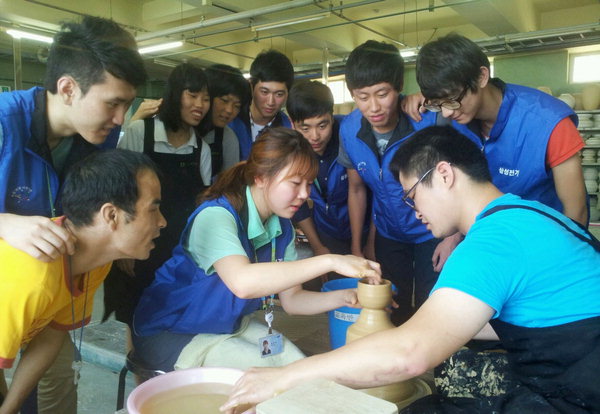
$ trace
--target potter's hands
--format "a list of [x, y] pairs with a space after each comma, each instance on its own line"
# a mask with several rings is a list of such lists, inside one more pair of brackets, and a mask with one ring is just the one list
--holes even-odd
[[381, 271], [380, 264], [376, 262], [360, 257], [352, 255], [332, 255], [334, 262], [333, 272], [334, 271], [339, 274], [355, 278], [368, 278], [370, 284], [379, 284], [381, 281]]
[[46, 262], [50, 262], [56, 259], [61, 255], [66, 254], [72, 255], [75, 250], [75, 238], [68, 230], [54, 222], [48, 218], [40, 216], [23, 216], [11, 214], [0, 214], [0, 238], [4, 239], [8, 244], [26, 253], [36, 259]]
[[401, 110], [405, 113], [416, 122], [420, 122], [422, 118], [421, 114], [427, 111], [424, 106], [422, 106], [425, 101], [424, 96], [419, 92], [414, 94], [405, 96], [401, 103]]
[[148, 118], [155, 115], [158, 111], [163, 101], [161, 97], [160, 99], [145, 99], [139, 106], [137, 110], [131, 118], [130, 122], [137, 120]]
[[122, 272], [129, 276], [134, 277], [135, 275], [134, 269], [135, 265], [135, 259], [119, 259], [114, 262], [114, 265], [119, 268]]
[[357, 293], [357, 289], [342, 289], [344, 290], [339, 290], [339, 291], [342, 296], [342, 302], [341, 306], [345, 306], [355, 308], [361, 308], [361, 306], [358, 300]]
[[[220, 411], [229, 414], [248, 414], [255, 413], [255, 405], [259, 403], [275, 396], [282, 390], [282, 380], [283, 368], [249, 368], [244, 374], [235, 384], [226, 403], [220, 407]], [[241, 406], [252, 406], [244, 411], [240, 411]]]
[[447, 237], [440, 242], [436, 247], [433, 254], [432, 259], [433, 270], [436, 272], [440, 272], [449, 256], [456, 247], [463, 239], [463, 235], [458, 232], [453, 235]]
[[390, 306], [386, 307], [385, 310], [385, 311], [390, 314], [394, 311], [392, 310], [395, 309], [399, 308], [399, 306], [397, 302], [392, 298], [392, 300]]

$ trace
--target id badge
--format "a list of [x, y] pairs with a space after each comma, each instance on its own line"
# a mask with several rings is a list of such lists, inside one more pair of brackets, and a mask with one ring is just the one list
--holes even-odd
[[283, 339], [282, 334], [278, 333], [269, 335], [259, 338], [258, 343], [260, 352], [262, 358], [268, 357], [279, 354], [283, 351]]

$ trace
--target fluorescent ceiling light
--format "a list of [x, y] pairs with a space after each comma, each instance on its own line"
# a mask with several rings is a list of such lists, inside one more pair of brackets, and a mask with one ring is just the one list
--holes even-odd
[[259, 31], [266, 30], [283, 27], [291, 25], [313, 21], [322, 19], [330, 16], [330, 12], [324, 12], [326, 13], [321, 13], [304, 17], [295, 18], [291, 19], [284, 20], [277, 22], [251, 26], [251, 31]]
[[404, 58], [412, 57], [417, 55], [417, 50], [415, 49], [405, 49], [400, 51], [400, 55]]
[[250, 73], [244, 73], [243, 76], [245, 79], [250, 79], [251, 77]]
[[158, 44], [141, 48], [138, 50], [140, 54], [144, 54], [149, 53], [180, 47], [183, 45], [183, 41], [176, 41], [174, 42], [173, 42]]
[[14, 38], [20, 39], [23, 38], [47, 43], [51, 43], [53, 42], [53, 38], [52, 37], [40, 35], [36, 34], [13, 29], [10, 29], [6, 31], [8, 34]]

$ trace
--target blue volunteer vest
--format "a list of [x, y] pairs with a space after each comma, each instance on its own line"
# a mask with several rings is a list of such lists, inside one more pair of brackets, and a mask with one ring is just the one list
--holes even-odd
[[[350, 225], [348, 207], [348, 180], [346, 168], [338, 162], [337, 158], [328, 166], [326, 196], [327, 197], [323, 197], [323, 192], [316, 180], [311, 187], [311, 192], [310, 197], [313, 202], [313, 209], [312, 216], [316, 228], [333, 238], [340, 240], [347, 240], [351, 239]], [[332, 142], [339, 137], [339, 132], [340, 124], [346, 116], [335, 115], [334, 118]], [[369, 220], [365, 220], [365, 228], [367, 231], [369, 224]]]
[[15, 213], [23, 215], [41, 215], [49, 217], [52, 215], [51, 202], [55, 203], [60, 185], [59, 179], [52, 166], [39, 155], [26, 147], [32, 135], [32, 116], [35, 109], [35, 97], [37, 92], [43, 93], [42, 88], [33, 88], [28, 90], [0, 94], [0, 124], [2, 128], [3, 139], [0, 154], [0, 207], [0, 212]]
[[538, 201], [559, 211], [564, 210], [556, 192], [552, 172], [546, 168], [546, 155], [549, 139], [555, 127], [563, 119], [569, 116], [576, 126], [579, 120], [574, 112], [563, 102], [541, 91], [519, 85], [505, 84], [504, 95], [496, 121], [490, 133], [490, 137], [484, 145], [484, 150], [492, 177], [492, 181], [502, 192], [515, 194], [525, 199]]
[[[164, 331], [186, 334], [210, 333], [221, 334], [231, 333], [239, 328], [242, 317], [260, 308], [262, 299], [241, 299], [234, 295], [216, 273], [208, 275], [196, 265], [191, 256], [183, 247], [196, 216], [207, 207], [217, 206], [227, 209], [235, 218], [238, 229], [238, 236], [250, 261], [256, 262], [254, 249], [247, 235], [247, 224], [225, 197], [202, 203], [190, 216], [179, 243], [173, 250], [173, 256], [156, 271], [155, 281], [144, 292], [134, 314], [134, 330], [138, 336], [149, 336]], [[293, 237], [293, 228], [289, 219], [280, 218], [282, 234], [275, 239], [275, 259], [283, 262], [286, 249]], [[259, 262], [270, 262], [272, 252], [270, 243], [255, 252]]]
[[349, 240], [351, 237], [349, 217], [347, 199], [348, 201], [348, 181], [346, 168], [334, 160], [329, 167], [328, 171], [327, 188], [327, 198], [324, 199], [316, 181], [311, 187], [311, 192], [310, 197], [313, 202], [313, 219], [315, 223], [315, 227], [329, 235], [331, 237], [342, 240]]
[[36, 87], [28, 90], [0, 94], [0, 125], [3, 136], [0, 153], [0, 212], [13, 213], [21, 215], [40, 215], [48, 217], [60, 214], [61, 210], [58, 198], [61, 183], [69, 167], [97, 149], [78, 135], [74, 136], [61, 174], [57, 174], [51, 161], [51, 154], [47, 143], [46, 122], [46, 98], [44, 89]]
[[[421, 122], [416, 122], [404, 115], [400, 122], [408, 122], [410, 132], [399, 139], [393, 135], [381, 158], [378, 153], [367, 141], [368, 137], [372, 132], [367, 120], [363, 118], [361, 112], [357, 109], [346, 117], [341, 126], [340, 136], [347, 154], [356, 170], [363, 180], [373, 193], [373, 219], [378, 233], [386, 238], [405, 243], [421, 243], [429, 240], [434, 237], [415, 216], [415, 212], [402, 201], [403, 189], [396, 177], [390, 172], [390, 164], [396, 152], [402, 148], [401, 146], [414, 132], [436, 124], [437, 114], [429, 112], [423, 114]], [[452, 126], [473, 141], [481, 144], [479, 138], [466, 126], [451, 122]]]
[[[240, 151], [240, 161], [247, 160], [253, 143], [252, 138], [252, 133], [250, 123], [249, 114], [240, 112], [240, 114], [232, 121], [228, 125], [236, 135], [238, 139]], [[287, 115], [280, 110], [275, 116], [270, 126], [268, 127], [276, 127], [280, 126], [288, 128], [292, 127], [291, 121]]]

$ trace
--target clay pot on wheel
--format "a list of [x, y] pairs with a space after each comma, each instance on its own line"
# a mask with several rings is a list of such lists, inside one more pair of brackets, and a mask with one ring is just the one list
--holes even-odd
[[369, 334], [394, 327], [385, 308], [391, 304], [392, 297], [391, 282], [384, 279], [381, 284], [376, 285], [372, 285], [368, 283], [367, 279], [361, 279], [357, 286], [357, 292], [358, 300], [363, 308], [357, 321], [347, 329], [346, 342], [348, 343]]

